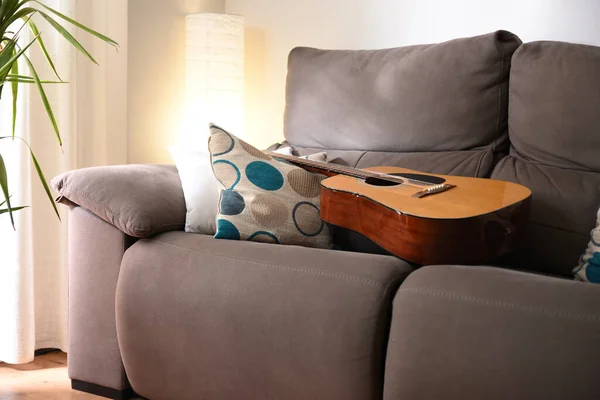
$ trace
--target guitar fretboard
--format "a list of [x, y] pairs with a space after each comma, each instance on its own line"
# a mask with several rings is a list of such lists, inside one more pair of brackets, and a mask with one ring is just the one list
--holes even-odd
[[[268, 155], [275, 158], [280, 158], [298, 165], [324, 171], [365, 179], [369, 178], [380, 179], [400, 184], [404, 184], [408, 183], [408, 179], [392, 175], [370, 171], [342, 165], [312, 160], [271, 152], [264, 152]], [[428, 183], [420, 182], [422, 184], [429, 185]]]

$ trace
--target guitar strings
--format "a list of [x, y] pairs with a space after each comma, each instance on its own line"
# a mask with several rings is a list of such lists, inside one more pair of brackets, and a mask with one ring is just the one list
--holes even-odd
[[[435, 185], [433, 183], [408, 178], [395, 176], [390, 174], [371, 171], [361, 169], [342, 165], [312, 160], [270, 152], [265, 152], [266, 154], [275, 158], [279, 158], [297, 164], [336, 173], [362, 178], [368, 178], [370, 177], [390, 182], [398, 183], [399, 185], [416, 187], [420, 189]], [[397, 182], [397, 180], [401, 180], [403, 182]]]

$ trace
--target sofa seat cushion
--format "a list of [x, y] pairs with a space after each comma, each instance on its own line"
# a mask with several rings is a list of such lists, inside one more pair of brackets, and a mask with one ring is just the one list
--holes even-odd
[[138, 394], [151, 398], [197, 399], [202, 398], [235, 399], [380, 399], [382, 395], [384, 356], [391, 300], [399, 284], [411, 270], [407, 264], [393, 257], [250, 242], [232, 242], [181, 232], [171, 232], [138, 242], [127, 251], [123, 260], [117, 293], [117, 330], [124, 363], [131, 385]]
[[[379, 152], [420, 153], [488, 150], [495, 154], [508, 152], [507, 128], [508, 80], [512, 54], [522, 42], [511, 32], [499, 31], [489, 34], [440, 43], [379, 50], [323, 50], [308, 48], [296, 48], [289, 55], [284, 126], [285, 137], [292, 146], [347, 150], [361, 150]], [[421, 154], [422, 160], [428, 160], [429, 154]], [[489, 176], [491, 163], [485, 173]], [[468, 174], [475, 174], [476, 166]]]
[[548, 399], [600, 399], [598, 376], [600, 365], [600, 286], [490, 267], [440, 266], [423, 267], [410, 275], [395, 295], [386, 366], [384, 400], [410, 399], [513, 400]]

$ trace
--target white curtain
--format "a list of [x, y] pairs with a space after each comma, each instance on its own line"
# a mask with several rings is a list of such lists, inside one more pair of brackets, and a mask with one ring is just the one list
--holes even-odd
[[[17, 130], [16, 134], [30, 143], [48, 179], [65, 171], [89, 166], [127, 163], [127, 2], [122, 0], [45, 0], [46, 4], [107, 35], [122, 44], [118, 52], [102, 42], [76, 29], [68, 28], [97, 60], [100, 66], [96, 66], [79, 53], [61, 36], [42, 21], [37, 22], [47, 47], [61, 76], [69, 84], [45, 86], [58, 123], [64, 144], [61, 151], [36, 89], [33, 85], [21, 85], [19, 92]], [[31, 207], [15, 213], [16, 231], [12, 229], [7, 214], [0, 215], [0, 360], [9, 363], [23, 363], [32, 361], [35, 349], [56, 348], [67, 350], [68, 283], [67, 262], [67, 208], [59, 206], [62, 222], [58, 220], [40, 184], [26, 149], [20, 143], [2, 139], [0, 149], [7, 164], [12, 205], [27, 205]], [[10, 133], [11, 115], [10, 90], [4, 90], [0, 106], [0, 137]], [[32, 46], [30, 56], [41, 78], [52, 79], [52, 74], [40, 51]]]

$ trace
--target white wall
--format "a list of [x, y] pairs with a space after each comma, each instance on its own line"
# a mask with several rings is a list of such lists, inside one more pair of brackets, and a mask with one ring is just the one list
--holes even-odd
[[200, 12], [224, 12], [225, 0], [129, 0], [128, 35], [129, 52], [128, 59], [128, 163], [172, 163], [168, 150], [169, 145], [177, 143], [181, 130], [184, 108], [185, 54], [185, 15]]
[[246, 23], [246, 110], [245, 137], [253, 144], [263, 147], [282, 139], [286, 66], [288, 53], [294, 46], [308, 46], [326, 48], [371, 49], [443, 41], [458, 37], [476, 35], [500, 29], [510, 30], [520, 36], [523, 41], [544, 40], [558, 40], [600, 45], [600, 0], [453, 0], [226, 0], [226, 12], [244, 15]]

